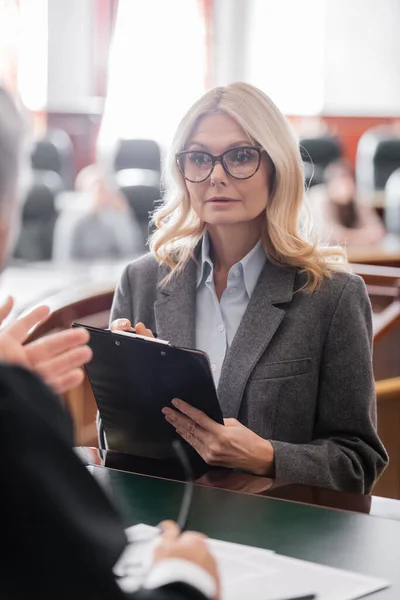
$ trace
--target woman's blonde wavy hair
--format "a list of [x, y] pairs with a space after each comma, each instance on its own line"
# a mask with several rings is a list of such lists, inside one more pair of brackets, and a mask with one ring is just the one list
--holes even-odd
[[269, 259], [280, 266], [297, 266], [307, 275], [307, 282], [303, 289], [310, 293], [317, 289], [325, 277], [330, 277], [334, 272], [347, 270], [345, 251], [339, 247], [322, 247], [311, 235], [309, 214], [304, 209], [304, 175], [298, 142], [288, 121], [267, 95], [255, 87], [245, 83], [234, 83], [224, 87], [217, 87], [204, 94], [189, 110], [178, 127], [166, 161], [165, 171], [166, 195], [163, 202], [153, 215], [153, 222], [156, 228], [150, 239], [150, 248], [157, 260], [169, 267], [170, 271], [164, 282], [181, 272], [191, 257], [206, 228], [192, 208], [190, 198], [185, 181], [178, 168], [176, 154], [185, 149], [201, 118], [206, 115], [222, 112], [232, 117], [250, 137], [253, 141], [265, 149], [273, 165], [273, 180], [270, 187], [262, 238], [263, 246]]

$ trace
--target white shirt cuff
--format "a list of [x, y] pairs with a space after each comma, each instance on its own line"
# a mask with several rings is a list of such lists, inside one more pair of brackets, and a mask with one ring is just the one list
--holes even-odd
[[147, 577], [143, 586], [146, 589], [153, 589], [177, 582], [181, 582], [191, 586], [197, 589], [210, 599], [214, 598], [216, 594], [216, 582], [209, 573], [199, 566], [187, 560], [176, 558], [168, 558], [155, 563], [149, 572]]

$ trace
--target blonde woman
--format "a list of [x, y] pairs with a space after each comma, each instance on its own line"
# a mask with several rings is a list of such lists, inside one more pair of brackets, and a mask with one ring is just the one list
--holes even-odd
[[362, 279], [347, 272], [343, 252], [337, 248], [321, 248], [307, 237], [307, 228], [300, 221], [304, 194], [303, 171], [297, 141], [286, 119], [264, 93], [248, 84], [238, 83], [208, 91], [186, 114], [177, 131], [167, 163], [168, 196], [155, 214], [156, 230], [150, 240], [150, 253], [127, 266], [113, 300], [112, 327], [129, 330], [134, 323], [138, 333], [156, 334], [176, 345], [197, 348], [208, 352], [226, 425], [219, 425], [179, 398], [163, 410], [166, 420], [209, 464], [235, 468], [288, 481], [362, 493], [368, 492], [387, 463], [387, 455], [376, 433], [376, 411], [371, 356], [371, 308]]

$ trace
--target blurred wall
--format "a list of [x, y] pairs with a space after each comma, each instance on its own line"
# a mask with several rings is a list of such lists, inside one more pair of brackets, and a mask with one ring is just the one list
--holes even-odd
[[288, 114], [304, 114], [379, 116], [400, 116], [400, 0], [297, 0], [214, 0], [213, 24], [215, 45], [214, 56], [214, 85], [223, 85], [236, 80], [245, 80], [262, 88]]
[[231, 82], [243, 80], [246, 72], [248, 56], [247, 55], [249, 31], [248, 28], [248, 19], [249, 13], [248, 6], [244, 0], [213, 0], [212, 10], [213, 26], [213, 62], [211, 66], [211, 77], [213, 86], [226, 85]]
[[400, 0], [328, 0], [326, 8], [326, 28], [324, 102], [323, 112], [327, 114], [383, 116], [390, 115], [400, 116]]
[[[280, 107], [295, 120], [307, 114], [317, 121], [321, 117], [342, 140], [347, 158], [354, 163], [358, 139], [369, 126], [391, 121], [400, 114], [400, 0], [278, 0], [213, 0], [211, 32], [214, 45], [211, 51], [210, 85], [223, 85], [232, 81], [247, 80], [258, 85], [274, 98]], [[95, 159], [95, 147], [103, 106], [96, 79], [100, 58], [99, 50], [104, 44], [104, 35], [99, 33], [99, 7], [103, 6], [106, 14], [113, 0], [49, 0], [48, 127], [62, 127], [71, 135], [74, 145], [77, 171]], [[293, 107], [294, 100], [298, 111], [285, 107], [276, 96], [273, 87], [284, 83], [283, 95]], [[152, 51], [159, 52], [157, 41], [152, 40]], [[100, 31], [109, 28], [106, 22]], [[174, 89], [167, 91], [173, 97]]]
[[93, 42], [95, 10], [95, 0], [48, 0], [48, 91], [47, 106], [50, 111], [85, 111], [90, 110], [91, 99], [94, 95], [94, 71]]

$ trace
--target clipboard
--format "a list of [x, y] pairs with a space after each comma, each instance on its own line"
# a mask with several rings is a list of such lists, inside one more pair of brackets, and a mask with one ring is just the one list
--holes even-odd
[[180, 439], [190, 455], [197, 454], [175, 431], [173, 427], [167, 422], [161, 410], [168, 406], [175, 410], [171, 403], [173, 398], [180, 398], [207, 414], [214, 421], [223, 424], [223, 418], [217, 395], [207, 354], [198, 350], [176, 347], [162, 340], [146, 338], [109, 330], [101, 329], [78, 323], [73, 323], [72, 327], [84, 327], [90, 334], [89, 345], [93, 352], [93, 359], [85, 367], [96, 402], [107, 439], [108, 448], [120, 452], [148, 458], [163, 459], [175, 459], [175, 454], [172, 445], [173, 440]]

